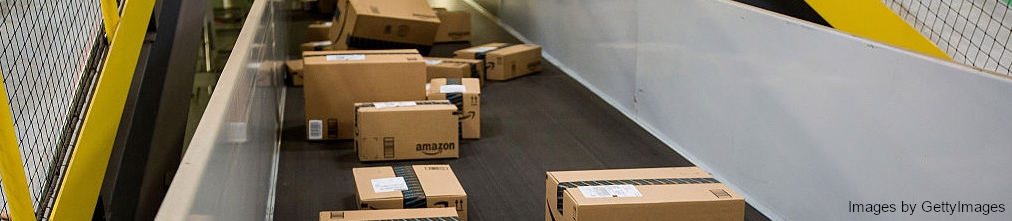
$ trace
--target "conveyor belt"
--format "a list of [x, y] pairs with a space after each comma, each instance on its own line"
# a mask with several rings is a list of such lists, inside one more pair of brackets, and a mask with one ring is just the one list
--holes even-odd
[[[355, 190], [351, 169], [356, 167], [419, 164], [450, 164], [468, 195], [469, 203], [468, 214], [469, 220], [541, 220], [544, 216], [544, 200], [545, 171], [617, 168], [692, 166], [689, 162], [553, 65], [545, 65], [544, 72], [504, 82], [490, 82], [482, 91], [482, 140], [462, 140], [459, 159], [368, 163], [359, 163], [350, 141], [325, 142], [306, 142], [305, 137], [303, 88], [289, 87], [287, 93], [275, 210], [275, 220], [317, 220], [319, 211], [356, 209]], [[521, 43], [467, 5], [458, 1], [446, 6], [452, 10], [468, 10], [472, 12], [472, 42], [477, 44], [495, 41]], [[468, 44], [444, 44], [433, 47], [432, 56], [449, 57], [456, 50], [468, 47]], [[746, 209], [746, 220], [769, 220], [750, 206]], [[292, 22], [292, 33], [304, 33], [304, 23]], [[305, 36], [292, 36], [291, 42], [301, 42]]]

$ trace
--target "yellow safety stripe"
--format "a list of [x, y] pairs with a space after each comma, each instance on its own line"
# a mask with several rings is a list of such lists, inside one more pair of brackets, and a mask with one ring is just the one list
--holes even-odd
[[116, 0], [101, 0], [100, 3], [101, 3], [102, 13], [104, 24], [106, 31], [108, 40], [111, 41], [116, 31], [117, 26], [119, 21], [119, 13]]
[[126, 100], [155, 1], [151, 0], [129, 0], [124, 5], [123, 15], [117, 27], [117, 32], [112, 39], [107, 58], [101, 72], [70, 161], [50, 218], [55, 221], [70, 220], [90, 220], [94, 211]]
[[805, 0], [825, 20], [836, 29], [856, 35], [893, 45], [898, 47], [949, 60], [952, 60], [948, 55], [892, 11], [880, 0]]
[[10, 213], [8, 214], [12, 220], [36, 220], [32, 201], [30, 196], [20, 151], [10, 110], [9, 103], [4, 83], [0, 82], [0, 100], [0, 178], [2, 182], [3, 191], [6, 198]]

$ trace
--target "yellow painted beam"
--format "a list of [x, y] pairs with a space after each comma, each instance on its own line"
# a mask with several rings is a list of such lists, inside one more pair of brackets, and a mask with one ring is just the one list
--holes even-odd
[[9, 215], [12, 220], [36, 220], [33, 205], [27, 184], [25, 173], [14, 126], [4, 83], [0, 82], [0, 102], [0, 177], [3, 183], [3, 191], [10, 211]]
[[898, 47], [949, 60], [952, 60], [948, 55], [892, 11], [880, 0], [805, 0], [825, 20], [836, 29], [856, 35], [893, 45]]
[[120, 19], [119, 13], [116, 0], [101, 0], [102, 15], [103, 17], [104, 25], [107, 35], [108, 40], [112, 41], [113, 37], [115, 34], [118, 23]]
[[123, 16], [112, 39], [107, 58], [101, 72], [75, 147], [72, 153], [70, 161], [50, 218], [55, 221], [72, 220], [89, 220], [94, 211], [126, 100], [155, 1], [151, 0], [128, 0], [124, 5]]

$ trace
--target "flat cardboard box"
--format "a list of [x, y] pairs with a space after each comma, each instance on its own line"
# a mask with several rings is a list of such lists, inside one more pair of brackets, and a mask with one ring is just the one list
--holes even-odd
[[512, 45], [507, 43], [489, 43], [480, 45], [455, 51], [454, 56], [455, 58], [470, 59], [485, 60], [486, 55], [488, 52], [497, 50]]
[[458, 218], [455, 208], [421, 208], [417, 209], [396, 209], [374, 210], [331, 211], [326, 211], [320, 212], [320, 221], [340, 221], [363, 220], [409, 220], [429, 218], [433, 220], [442, 220], [438, 218], [445, 218], [445, 220], [450, 220], [450, 218]]
[[440, 21], [426, 0], [348, 0], [345, 6], [339, 7], [345, 9], [347, 13], [343, 11], [338, 18], [334, 19], [335, 28], [331, 28], [331, 35], [336, 43], [342, 47], [370, 49], [391, 49], [414, 48], [426, 55], [433, 45]]
[[492, 80], [507, 80], [526, 75], [542, 71], [541, 47], [537, 45], [527, 44], [515, 45], [488, 52], [485, 57], [486, 69], [486, 78]]
[[437, 30], [435, 41], [435, 43], [465, 42], [471, 40], [471, 13], [464, 11], [449, 11], [444, 8], [434, 8], [435, 12], [441, 23]]
[[303, 53], [304, 67], [303, 66], [304, 89], [307, 136], [308, 140], [354, 139], [354, 103], [359, 102], [418, 100], [425, 100], [425, 63], [416, 50], [367, 50], [365, 51], [309, 51]]
[[[475, 59], [448, 58], [432, 57], [425, 57], [427, 68], [427, 77], [430, 81], [435, 78], [478, 78], [482, 87], [486, 83], [484, 78], [485, 74], [484, 61]], [[466, 67], [461, 65], [461, 64], [466, 65]]]
[[[698, 220], [704, 221], [717, 220], [744, 220], [745, 202], [743, 198], [725, 185], [713, 180], [710, 174], [696, 167], [676, 167], [671, 168], [621, 169], [547, 172], [546, 187], [546, 220], [598, 221], [609, 220]], [[593, 186], [585, 181], [607, 181], [618, 185]], [[637, 183], [632, 185], [622, 185], [622, 183]], [[668, 184], [656, 184], [660, 180]], [[560, 187], [564, 187], [563, 191], [559, 192]], [[650, 186], [648, 182], [655, 182]]]
[[446, 100], [432, 100], [428, 101], [416, 101], [359, 103], [355, 104], [355, 147], [358, 153], [360, 161], [375, 161], [421, 159], [458, 158], [459, 154], [458, 116], [453, 114], [458, 110], [456, 106]]
[[333, 25], [332, 21], [326, 21], [328, 22], [323, 22], [311, 24], [308, 25], [307, 32], [307, 42], [325, 41], [329, 41], [332, 39], [329, 37], [330, 31]]
[[[437, 208], [454, 207], [460, 220], [467, 221], [467, 195], [449, 165], [413, 165], [392, 167], [391, 166], [356, 168], [352, 169], [357, 192], [356, 196], [360, 209], [401, 209], [406, 207], [411, 208]], [[417, 196], [424, 196], [424, 200], [419, 201]], [[405, 193], [409, 199], [405, 204]]]
[[480, 111], [480, 86], [478, 78], [436, 78], [431, 81], [427, 97], [430, 100], [448, 100], [456, 106], [458, 110], [454, 113], [458, 116], [460, 123], [460, 135], [461, 139], [479, 139], [481, 130]]
[[294, 59], [286, 61], [286, 67], [288, 71], [288, 77], [291, 81], [293, 86], [303, 86], [303, 64], [304, 64], [302, 59]]

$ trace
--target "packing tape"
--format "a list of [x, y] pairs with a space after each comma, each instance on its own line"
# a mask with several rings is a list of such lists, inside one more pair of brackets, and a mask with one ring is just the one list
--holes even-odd
[[622, 180], [604, 180], [584, 181], [562, 182], [557, 185], [557, 209], [560, 215], [563, 213], [563, 193], [568, 188], [576, 188], [582, 186], [622, 185], [665, 185], [688, 184], [697, 184], [720, 183], [720, 182], [713, 178], [663, 178], [661, 179], [644, 179]]
[[427, 208], [427, 203], [424, 191], [412, 166], [394, 166], [393, 169], [396, 177], [403, 177], [409, 189], [402, 191], [403, 199], [403, 208]]

